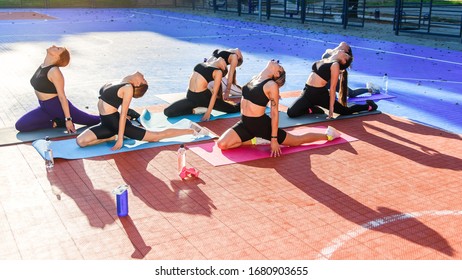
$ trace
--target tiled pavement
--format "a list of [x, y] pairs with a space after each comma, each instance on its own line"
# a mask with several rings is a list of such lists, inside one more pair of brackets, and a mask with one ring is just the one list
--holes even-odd
[[[238, 164], [214, 167], [190, 151], [187, 156], [188, 164], [202, 171], [199, 179], [181, 181], [175, 171], [177, 146], [169, 146], [81, 160], [57, 160], [53, 172], [47, 173], [43, 161], [29, 143], [0, 147], [0, 236], [0, 260], [70, 259], [112, 259], [260, 260], [327, 259], [460, 260], [462, 256], [462, 240], [458, 229], [462, 227], [462, 185], [460, 181], [462, 165], [462, 148], [460, 134], [426, 126], [388, 113], [382, 114], [331, 122], [337, 129], [359, 139], [355, 142]], [[7, 36], [1, 36], [3, 78], [7, 72], [8, 82], [1, 83], [2, 92], [8, 96], [0, 111], [4, 127], [11, 126], [16, 118], [34, 105], [27, 81], [33, 68], [40, 62], [36, 57], [55, 35], [54, 27], [47, 27], [48, 35], [32, 44], [34, 35], [15, 36], [14, 42], [5, 42]], [[108, 61], [107, 48], [91, 47], [95, 40], [117, 40], [107, 31], [97, 34], [105, 25], [92, 26], [93, 32], [66, 37], [64, 43], [89, 44], [87, 49], [77, 48], [73, 67], [65, 70], [70, 91], [79, 107], [92, 106], [96, 97], [91, 91], [108, 78], [116, 78], [127, 71], [116, 68], [118, 59]], [[121, 183], [129, 184], [130, 217], [117, 218], [112, 190]], [[235, 118], [205, 123], [206, 127], [219, 135], [236, 122]], [[86, 60], [82, 53], [100, 53], [104, 58], [88, 64], [88, 71], [80, 74], [77, 70]], [[160, 76], [148, 75], [165, 93], [179, 91], [177, 87], [162, 81], [162, 72]], [[124, 55], [137, 62], [142, 49], [137, 48], [135, 54], [112, 48], [113, 56]], [[136, 106], [141, 107], [156, 103], [155, 97]], [[16, 27], [36, 28], [35, 24], [16, 23]], [[175, 70], [181, 58], [177, 57], [168, 67]], [[11, 64], [22, 55], [22, 68]], [[95, 71], [107, 61], [110, 70]], [[113, 17], [117, 20], [124, 12], [115, 9]], [[178, 71], [178, 77], [187, 76], [189, 69]], [[49, 11], [63, 16], [73, 11]], [[134, 39], [130, 33], [122, 31], [119, 35]], [[259, 61], [258, 55], [249, 55], [251, 61]], [[153, 106], [154, 110], [161, 110], [165, 104]], [[460, 114], [453, 127], [460, 127]], [[91, 73], [96, 79], [81, 78]], [[173, 40], [159, 36], [159, 42]], [[188, 57], [200, 51], [192, 48]], [[448, 95], [458, 94], [447, 87]], [[5, 72], [5, 60], [11, 71]], [[91, 10], [85, 14], [90, 16], [97, 12]], [[96, 39], [83, 41], [81, 36]], [[147, 62], [141, 68], [150, 69]]]

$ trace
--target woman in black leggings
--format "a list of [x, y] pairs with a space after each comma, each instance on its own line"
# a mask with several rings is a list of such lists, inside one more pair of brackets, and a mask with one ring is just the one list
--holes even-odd
[[[243, 87], [241, 106], [241, 120], [223, 134], [217, 142], [217, 146], [223, 150], [236, 148], [242, 145], [248, 145], [255, 144], [253, 140], [256, 136], [269, 141], [271, 150], [270, 157], [278, 157], [282, 154], [280, 145], [291, 146], [298, 146], [307, 143], [324, 140], [331, 141], [341, 136], [334, 128], [329, 126], [324, 133], [315, 133], [309, 132], [300, 135], [296, 135], [279, 128], [279, 90], [285, 83], [285, 69], [275, 60], [269, 61], [264, 69]], [[268, 102], [270, 105], [270, 117], [265, 113]]]
[[82, 147], [93, 145], [112, 140], [117, 140], [115, 144], [111, 149], [116, 151], [122, 147], [124, 136], [141, 141], [156, 142], [162, 139], [167, 138], [190, 134], [205, 134], [197, 124], [191, 123], [191, 128], [181, 129], [168, 129], [161, 131], [148, 131], [144, 128], [135, 126], [128, 120], [127, 116], [132, 98], [139, 98], [143, 96], [148, 89], [148, 85], [144, 77], [141, 73], [137, 72], [133, 74], [125, 77], [118, 83], [104, 85], [101, 89], [98, 104], [98, 109], [101, 120], [100, 124], [90, 127], [79, 135], [76, 140], [78, 145]]
[[[348, 97], [351, 98], [359, 96], [365, 94], [365, 93], [376, 94], [380, 93], [380, 87], [370, 82], [366, 82], [366, 88], [359, 88], [353, 89], [349, 87], [348, 88]], [[345, 42], [341, 42], [336, 48], [332, 49], [327, 49], [322, 56], [321, 59], [326, 59], [332, 56], [336, 51], [341, 50], [342, 50], [351, 56], [353, 56], [351, 48], [349, 44]], [[336, 89], [338, 93], [340, 89], [340, 83], [338, 83]]]
[[[226, 63], [223, 58], [216, 58], [196, 65], [190, 79], [186, 98], [175, 102], [163, 110], [166, 117], [172, 117], [184, 115], [193, 114], [193, 110], [198, 107], [207, 107], [206, 111], [201, 120], [204, 121], [208, 121], [213, 109], [223, 112], [230, 113], [235, 113], [240, 111], [240, 105], [224, 101], [221, 97], [221, 83], [222, 77], [226, 75]], [[207, 87], [209, 82], [214, 81], [213, 91], [210, 91]]]
[[236, 82], [236, 67], [241, 66], [243, 62], [243, 55], [239, 48], [235, 48], [233, 49], [222, 50], [216, 49], [213, 53], [211, 59], [220, 57], [224, 59], [226, 63], [229, 67], [229, 70], [227, 76], [222, 78], [223, 99], [227, 101], [230, 97], [231, 93], [239, 95], [243, 94], [242, 93], [240, 87]]
[[[317, 113], [323, 113], [322, 107], [329, 110], [328, 119], [333, 118], [333, 112], [342, 115], [347, 115], [362, 111], [371, 111], [377, 109], [377, 105], [371, 100], [367, 100], [365, 105], [354, 105], [350, 107], [346, 107], [347, 85], [347, 69], [351, 64], [353, 57], [342, 50], [337, 50], [329, 58], [320, 60], [312, 64], [312, 71], [307, 80], [302, 94], [287, 111], [288, 116], [292, 118], [306, 114]], [[336, 100], [336, 87], [341, 73], [340, 81], [339, 100]]]

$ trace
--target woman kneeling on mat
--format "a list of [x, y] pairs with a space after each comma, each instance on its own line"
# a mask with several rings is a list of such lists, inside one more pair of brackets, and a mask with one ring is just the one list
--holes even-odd
[[211, 59], [216, 58], [223, 58], [228, 66], [229, 66], [229, 70], [227, 76], [222, 78], [223, 98], [224, 100], [228, 100], [231, 95], [238, 96], [240, 97], [242, 93], [241, 87], [237, 85], [236, 78], [236, 67], [242, 65], [243, 61], [243, 57], [242, 52], [237, 48], [232, 49], [222, 50], [216, 49], [213, 53]]
[[[241, 105], [241, 120], [223, 134], [217, 142], [218, 147], [223, 150], [235, 148], [244, 145], [250, 145], [256, 143], [252, 140], [257, 136], [271, 142], [271, 157], [277, 157], [281, 155], [281, 151], [280, 144], [287, 146], [297, 146], [306, 143], [324, 140], [333, 140], [341, 135], [332, 127], [328, 127], [325, 134], [321, 133], [308, 133], [301, 135], [294, 135], [279, 128], [279, 113], [278, 109], [279, 103], [279, 89], [285, 84], [285, 71], [283, 67], [279, 65], [279, 61], [271, 60], [259, 75], [252, 78], [252, 80], [243, 86]], [[265, 114], [267, 103], [271, 101], [271, 117]]]
[[[311, 72], [307, 80], [302, 94], [287, 111], [287, 115], [292, 118], [307, 114], [324, 112], [319, 106], [329, 110], [328, 119], [333, 118], [333, 112], [337, 113], [341, 115], [348, 115], [362, 111], [369, 111], [376, 110], [377, 106], [373, 100], [366, 100], [367, 104], [361, 105], [354, 105], [348, 108], [346, 103], [347, 93], [347, 69], [351, 64], [353, 57], [344, 51], [340, 49], [334, 52], [329, 58], [320, 60], [313, 63]], [[340, 74], [342, 74], [340, 81], [339, 100], [336, 100], [336, 89]]]
[[[197, 64], [190, 78], [189, 85], [186, 98], [173, 103], [164, 110], [164, 114], [168, 117], [172, 117], [184, 115], [193, 114], [195, 108], [202, 107], [207, 107], [206, 111], [201, 120], [205, 122], [209, 120], [213, 109], [223, 112], [230, 113], [235, 113], [240, 111], [240, 104], [233, 104], [225, 101], [219, 96], [221, 91], [221, 83], [222, 77], [226, 75], [226, 63], [223, 58], [216, 58], [203, 63]], [[213, 91], [211, 91], [207, 88], [208, 82], [214, 81]]]
[[[367, 93], [372, 94], [376, 94], [380, 93], [380, 87], [376, 85], [371, 82], [367, 82], [366, 84], [366, 88], [359, 88], [353, 89], [349, 87], [347, 88], [348, 92], [348, 97], [351, 98], [357, 97]], [[341, 42], [336, 48], [332, 49], [327, 49], [322, 56], [321, 59], [326, 59], [332, 56], [335, 52], [339, 50], [343, 50], [346, 53], [351, 56], [353, 56], [352, 53], [351, 47], [348, 43], [344, 42]], [[341, 83], [337, 83], [336, 90], [338, 92], [339, 92]], [[327, 87], [328, 86], [330, 88], [328, 83]]]
[[[205, 130], [193, 122], [190, 128], [184, 129], [168, 129], [156, 132], [148, 131], [143, 128], [133, 125], [127, 117], [132, 98], [139, 98], [143, 96], [148, 89], [148, 85], [144, 77], [141, 73], [137, 72], [122, 79], [122, 81], [116, 84], [106, 84], [100, 90], [100, 94], [98, 104], [98, 108], [101, 119], [101, 123], [86, 130], [76, 138], [77, 144], [81, 147], [98, 144], [104, 142], [117, 139], [115, 145], [110, 149], [117, 150], [122, 147], [124, 136], [141, 141], [155, 142], [165, 138], [169, 138], [184, 135], [191, 134], [195, 135], [199, 133], [205, 135]], [[118, 110], [121, 106], [120, 114]]]
[[53, 45], [47, 49], [47, 53], [43, 63], [38, 68], [32, 77], [30, 81], [34, 89], [39, 102], [39, 107], [27, 113], [16, 122], [15, 126], [18, 131], [24, 132], [57, 127], [65, 127], [70, 134], [76, 131], [74, 123], [85, 125], [94, 125], [100, 122], [99, 116], [88, 114], [76, 108], [66, 97], [64, 87], [64, 77], [59, 67], [64, 67], [68, 65], [70, 61], [70, 53], [66, 48]]

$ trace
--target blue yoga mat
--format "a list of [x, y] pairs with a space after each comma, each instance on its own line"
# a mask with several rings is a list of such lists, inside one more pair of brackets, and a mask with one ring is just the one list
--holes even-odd
[[[76, 142], [76, 139], [71, 139], [52, 141], [50, 146], [53, 152], [53, 158], [78, 159], [94, 157], [120, 153], [156, 147], [172, 145], [178, 145], [182, 143], [187, 143], [194, 142], [216, 138], [217, 136], [210, 132], [210, 136], [204, 136], [198, 137], [191, 135], [185, 135], [177, 137], [165, 139], [158, 142], [147, 142], [130, 139], [125, 139], [122, 148], [116, 151], [111, 150], [115, 143], [115, 141], [106, 142], [96, 145], [83, 148], [79, 147]], [[46, 142], [44, 139], [33, 141], [32, 145], [43, 158], [45, 158]], [[169, 128], [177, 128], [184, 127], [184, 125], [191, 123], [187, 120], [181, 120], [181, 121], [169, 126]]]
[[[139, 119], [140, 123], [147, 129], [153, 131], [164, 129], [173, 125], [171, 124], [177, 122], [181, 117], [195, 122], [199, 122], [202, 115], [190, 115], [178, 117], [168, 118], [162, 113], [151, 113], [145, 109], [142, 113]], [[303, 125], [324, 122], [333, 120], [326, 120], [327, 114], [317, 114], [305, 115], [295, 118], [289, 118], [285, 112], [279, 112], [279, 127], [284, 128]], [[339, 119], [343, 119], [381, 113], [380, 111], [373, 111], [371, 112], [362, 112], [350, 115], [338, 115], [334, 120]], [[216, 112], [218, 113], [213, 119], [236, 117], [240, 117], [240, 113], [226, 114], [228, 113]], [[267, 108], [266, 113], [270, 114], [270, 108]]]
[[[152, 113], [145, 109], [142, 113], [139, 119], [140, 123], [147, 129], [153, 131], [164, 129], [172, 126], [172, 123], [179, 122], [180, 117], [181, 118], [195, 122], [200, 122], [201, 115], [189, 115], [178, 117], [168, 118], [162, 113]], [[325, 118], [328, 116], [325, 114], [315, 114], [305, 115], [295, 118], [289, 118], [286, 112], [279, 112], [279, 127], [284, 128], [302, 125], [331, 121]], [[362, 112], [350, 115], [338, 115], [333, 119], [343, 119], [381, 113], [380, 111], [373, 111], [369, 112]], [[217, 115], [210, 119], [215, 119], [235, 117], [240, 117], [240, 113], [235, 113], [231, 114], [216, 111]], [[270, 114], [270, 108], [267, 108], [265, 113]]]
[[[159, 112], [153, 113], [146, 109], [144, 109], [139, 119], [140, 123], [148, 130], [155, 131], [162, 130], [168, 127], [170, 127], [174, 124], [184, 119], [186, 119], [197, 123], [201, 122], [202, 114], [194, 114], [186, 115], [175, 117], [167, 117], [163, 112]], [[226, 113], [218, 111], [212, 110], [210, 120], [214, 120], [240, 117], [240, 112], [236, 113]]]

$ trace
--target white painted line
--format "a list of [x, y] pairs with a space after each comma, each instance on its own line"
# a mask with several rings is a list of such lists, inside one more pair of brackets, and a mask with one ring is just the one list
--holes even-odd
[[[332, 42], [323, 40], [300, 36], [286, 34], [274, 32], [264, 31], [258, 29], [250, 28], [238, 27], [230, 25], [221, 24], [198, 20], [188, 19], [178, 17], [162, 15], [154, 14], [144, 12], [134, 11], [130, 11], [133, 13], [155, 17], [159, 17], [178, 20], [210, 25], [215, 26], [231, 29], [237, 29], [255, 32], [268, 35], [274, 35], [303, 40], [314, 42], [325, 43], [336, 45], [339, 43], [337, 42]], [[351, 45], [354, 48], [370, 51], [389, 54], [390, 55], [402, 56], [407, 57], [418, 59], [462, 66], [462, 62], [458, 62], [428, 57], [409, 54], [400, 53], [391, 51], [385, 51], [381, 49], [367, 48], [367, 47]], [[128, 17], [117, 18], [113, 18], [110, 20], [93, 20], [75, 21], [71, 21], [74, 23], [84, 23], [103, 22], [107, 22], [115, 20], [120, 20], [128, 18]], [[14, 23], [17, 24], [32, 24], [29, 22], [25, 22], [23, 23]], [[0, 23], [0, 25], [11, 24], [10, 21], [6, 23]], [[215, 37], [232, 36], [234, 35], [221, 35]], [[21, 36], [19, 35], [4, 35], [9, 37], [16, 36]], [[194, 37], [177, 37], [180, 38], [196, 38]], [[41, 23], [42, 21], [38, 22], [34, 22], [34, 24]]]
[[[132, 11], [135, 13], [147, 15], [172, 19], [197, 23], [205, 24], [227, 28], [234, 29], [238, 28], [242, 30], [250, 31], [265, 34], [274, 35], [292, 38], [309, 41], [315, 42], [326, 43], [337, 45], [339, 42], [331, 42], [323, 40], [310, 38], [306, 37], [273, 32], [263, 31], [258, 29], [248, 28], [240, 28], [235, 26], [229, 25], [220, 24], [212, 23], [205, 21], [195, 20], [182, 18], [178, 17], [161, 15], [153, 14], [142, 12]], [[426, 60], [430, 61], [434, 61], [462, 66], [461, 62], [450, 61], [446, 60], [436, 59], [429, 57], [419, 56], [408, 54], [406, 54], [378, 49], [364, 47], [351, 45], [351, 47], [364, 50], [383, 53], [414, 58]]]
[[330, 259], [333, 254], [342, 246], [347, 242], [368, 231], [379, 227], [388, 223], [404, 220], [411, 218], [415, 218], [423, 216], [458, 216], [462, 215], [462, 210], [433, 210], [435, 211], [428, 210], [430, 211], [415, 212], [398, 214], [382, 218], [376, 219], [357, 227], [357, 228], [346, 233], [338, 237], [331, 241], [329, 245], [321, 250], [321, 253], [317, 255], [316, 259], [321, 260], [325, 260]]

